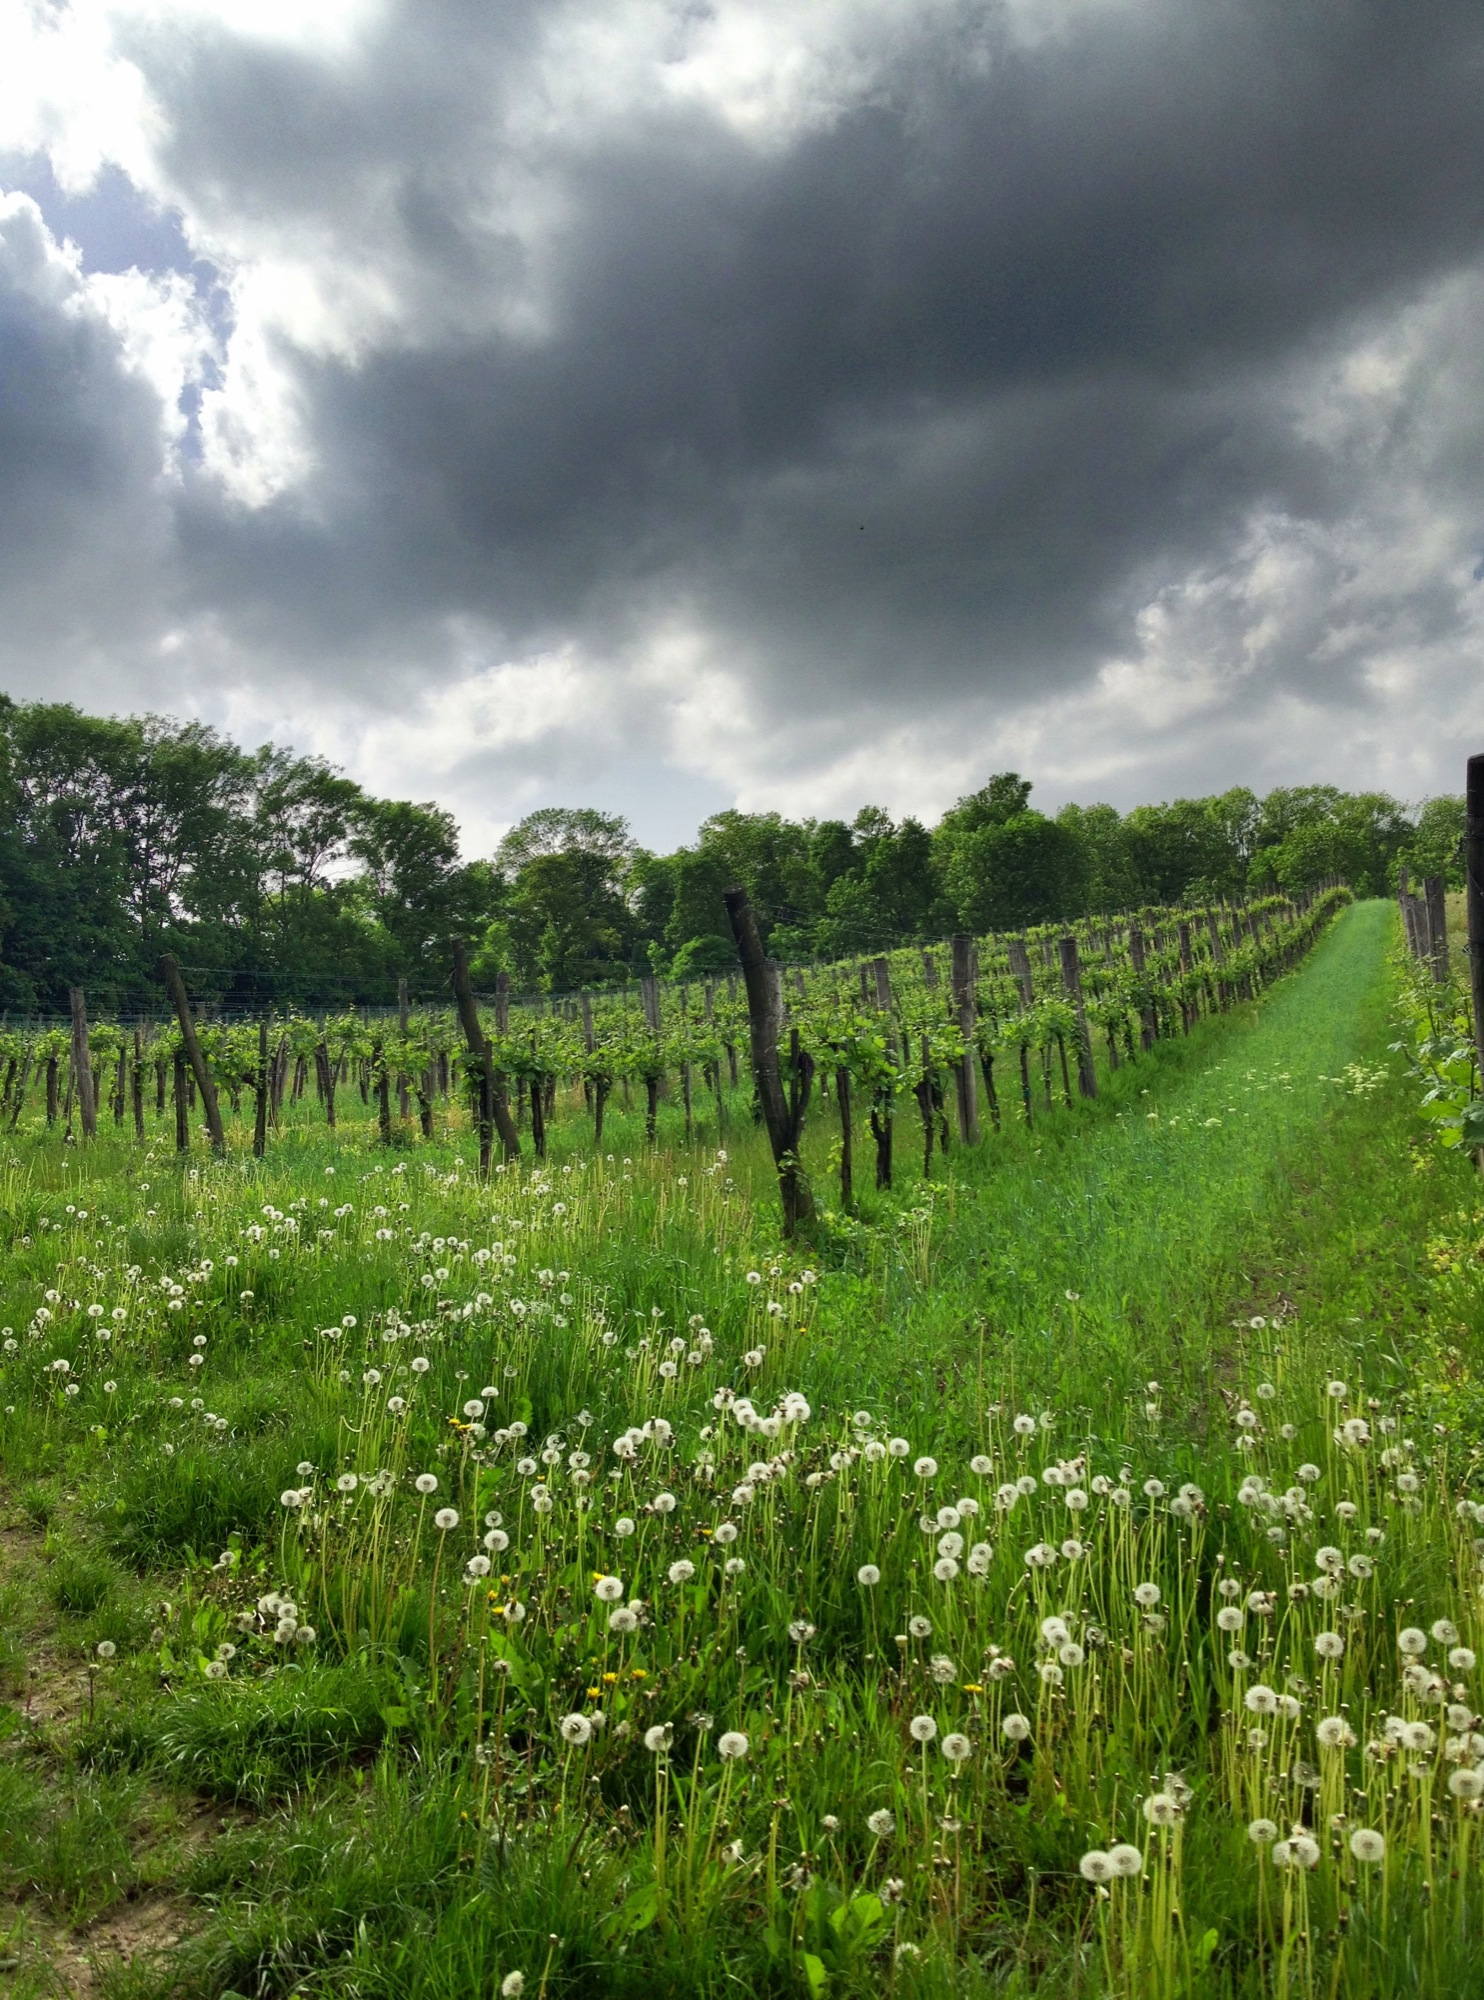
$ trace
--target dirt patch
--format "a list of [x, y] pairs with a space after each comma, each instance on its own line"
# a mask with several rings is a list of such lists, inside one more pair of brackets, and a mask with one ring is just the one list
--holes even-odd
[[[150, 1893], [120, 1905], [81, 1930], [44, 1933], [35, 1928], [12, 1962], [10, 1969], [46, 1974], [53, 1983], [59, 2000], [91, 2000], [103, 1990], [105, 1974], [170, 1949], [186, 1934], [189, 1912], [184, 1902], [165, 1893]], [[3, 1973], [0, 1969], [0, 1991], [3, 1987]]]

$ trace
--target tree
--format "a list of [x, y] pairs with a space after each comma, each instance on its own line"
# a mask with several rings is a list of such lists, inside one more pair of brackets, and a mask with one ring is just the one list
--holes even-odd
[[599, 857], [615, 871], [637, 851], [625, 818], [593, 808], [544, 807], [524, 817], [501, 841], [494, 857], [502, 872], [514, 880], [531, 861], [554, 854], [577, 853]]
[[1398, 858], [1420, 882], [1432, 876], [1442, 876], [1451, 889], [1463, 888], [1463, 842], [1465, 819], [1465, 797], [1460, 794], [1439, 796], [1428, 800], [1420, 807], [1415, 822]]
[[1074, 835], [1057, 822], [1033, 810], [1023, 810], [1002, 821], [982, 824], [955, 841], [945, 872], [945, 883], [960, 925], [969, 931], [1014, 930], [1045, 921], [1071, 919], [1082, 912], [1086, 877], [1084, 855]]

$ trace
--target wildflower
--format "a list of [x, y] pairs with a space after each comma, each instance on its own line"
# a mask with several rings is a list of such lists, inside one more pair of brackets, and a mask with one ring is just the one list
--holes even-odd
[[669, 1749], [673, 1740], [673, 1724], [665, 1723], [652, 1726], [645, 1731], [643, 1741], [646, 1751], [656, 1755]]
[[620, 1605], [609, 1614], [608, 1623], [609, 1630], [619, 1634], [627, 1634], [636, 1630], [640, 1622], [638, 1613], [632, 1608]]
[[1247, 1690], [1244, 1696], [1244, 1704], [1250, 1713], [1263, 1715], [1272, 1715], [1278, 1712], [1279, 1698], [1273, 1689], [1261, 1683], [1256, 1683]]
[[106, 1661], [115, 1657], [117, 1650], [116, 1643], [106, 1639], [98, 1642], [96, 1649], [97, 1658]]
[[932, 1626], [930, 1619], [918, 1613], [908, 1620], [908, 1631], [911, 1636], [917, 1638], [925, 1638], [931, 1636]]
[[1027, 1717], [1020, 1713], [1012, 1712], [1004, 1717], [1001, 1725], [1004, 1736], [1012, 1743], [1019, 1743], [1027, 1739], [1031, 1732], [1031, 1725]]
[[1406, 1656], [1419, 1657], [1426, 1652], [1428, 1645], [1428, 1635], [1419, 1628], [1409, 1627], [1399, 1632], [1397, 1642], [1399, 1651]]
[[1365, 1828], [1355, 1828], [1350, 1835], [1348, 1845], [1353, 1856], [1361, 1862], [1374, 1865], [1384, 1860], [1386, 1842], [1383, 1835], [1376, 1830]]
[[680, 1584], [693, 1580], [695, 1573], [695, 1564], [687, 1559], [679, 1559], [670, 1565], [667, 1572], [668, 1580], [673, 1584]]
[[450, 1507], [437, 1510], [434, 1516], [434, 1524], [440, 1530], [446, 1532], [458, 1527], [460, 1517], [456, 1509]]
[[1355, 1732], [1342, 1717], [1333, 1716], [1322, 1719], [1316, 1726], [1316, 1737], [1321, 1747], [1329, 1749], [1343, 1749], [1353, 1747], [1357, 1740]]
[[1471, 1648], [1459, 1645], [1452, 1648], [1447, 1655], [1449, 1665], [1459, 1672], [1467, 1672], [1472, 1670], [1476, 1663], [1476, 1656]]
[[594, 1587], [594, 1595], [601, 1602], [615, 1603], [624, 1596], [624, 1585], [617, 1576], [604, 1575], [597, 1578]]
[[932, 1741], [937, 1734], [937, 1723], [931, 1716], [920, 1714], [913, 1717], [909, 1724], [909, 1733], [915, 1741], [924, 1745]]
[[938, 1464], [935, 1458], [925, 1454], [914, 1461], [913, 1470], [915, 1476], [921, 1479], [930, 1479], [936, 1476], [938, 1469]]
[[1167, 1791], [1153, 1793], [1144, 1801], [1143, 1809], [1146, 1820], [1153, 1826], [1166, 1828], [1174, 1825], [1179, 1820], [1181, 1809], [1179, 1803], [1173, 1794]]
[[888, 1838], [894, 1830], [894, 1818], [889, 1810], [882, 1808], [874, 1811], [867, 1816], [866, 1823], [868, 1829], [876, 1839]]
[[1247, 1830], [1249, 1839], [1256, 1845], [1269, 1845], [1276, 1840], [1278, 1832], [1276, 1824], [1269, 1818], [1257, 1818], [1250, 1822]]
[[718, 1753], [723, 1759], [738, 1760], [746, 1757], [749, 1747], [749, 1739], [745, 1733], [738, 1731], [727, 1731], [718, 1738], [717, 1747]]
[[525, 1991], [525, 1980], [524, 1973], [517, 1969], [507, 1974], [502, 1981], [499, 1991], [502, 2000], [519, 2000]]
[[1337, 1660], [1342, 1657], [1345, 1649], [1344, 1639], [1338, 1634], [1331, 1632], [1322, 1632], [1316, 1635], [1314, 1642], [1315, 1650], [1322, 1660]]
[[416, 1476], [414, 1483], [415, 1490], [420, 1494], [426, 1496], [437, 1490], [438, 1482], [437, 1476], [431, 1473], [424, 1473]]
[[861, 1566], [857, 1572], [857, 1582], [864, 1587], [873, 1587], [881, 1581], [881, 1571], [876, 1565], [868, 1563]]
[[1096, 1884], [1102, 1884], [1111, 1879], [1115, 1872], [1110, 1856], [1106, 1851], [1093, 1849], [1083, 1854], [1078, 1867], [1084, 1879]]
[[1129, 1843], [1118, 1843], [1109, 1850], [1108, 1857], [1112, 1864], [1114, 1873], [1120, 1877], [1131, 1878], [1140, 1874], [1143, 1868], [1143, 1854], [1139, 1848]]
[[1146, 1582], [1135, 1586], [1132, 1594], [1135, 1602], [1140, 1608], [1151, 1609], [1159, 1603], [1162, 1595], [1160, 1587], [1152, 1582]]
[[571, 1713], [560, 1719], [559, 1732], [568, 1744], [578, 1747], [586, 1745], [591, 1739], [593, 1731], [590, 1719], [578, 1713]]
[[949, 1762], [956, 1764], [966, 1761], [972, 1753], [972, 1744], [968, 1736], [960, 1732], [950, 1732], [943, 1737], [941, 1745], [942, 1753]]
[[[1305, 1859], [1305, 1848], [1300, 1845], [1300, 1837], [1276, 1841], [1271, 1850], [1274, 1864], [1281, 1868], [1294, 1868], [1314, 1865]], [[1314, 1847], [1316, 1861], [1318, 1856], [1317, 1844], [1308, 1841], [1305, 1845]]]

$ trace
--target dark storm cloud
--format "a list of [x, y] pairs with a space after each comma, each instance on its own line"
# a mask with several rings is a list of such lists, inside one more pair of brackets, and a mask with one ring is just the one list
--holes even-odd
[[[1016, 693], [1074, 680], [1130, 637], [1130, 616], [1164, 576], [1224, 557], [1258, 507], [1329, 522], [1356, 504], [1352, 469], [1294, 430], [1292, 395], [1334, 345], [1480, 254], [1484, 209], [1484, 13], [1475, 2], [1161, 5], [1084, 17], [1065, 37], [1025, 49], [986, 10], [927, 14], [856, 105], [777, 147], [753, 147], [705, 108], [658, 102], [523, 140], [518, 112], [539, 60], [558, 52], [572, 12], [419, 3], [339, 68], [205, 34], [148, 65], [170, 121], [169, 168], [190, 207], [328, 227], [350, 255], [368, 230], [426, 298], [428, 320], [347, 363], [297, 359], [320, 466], [310, 497], [324, 526], [306, 531], [296, 495], [248, 526], [205, 499], [189, 525], [204, 597], [259, 603], [268, 629], [363, 638], [454, 608], [487, 616], [515, 647], [580, 630], [618, 640], [677, 597], [747, 645], [779, 687], [897, 702], [990, 679]], [[542, 245], [549, 326], [540, 336], [505, 333], [480, 305], [525, 285], [528, 245], [482, 219], [490, 177], [514, 163], [562, 194], [562, 218]]]
[[[224, 492], [220, 456], [185, 454], [168, 492], [142, 475], [147, 392], [94, 331], [76, 369], [61, 363], [64, 309], [36, 305], [51, 373], [35, 381], [58, 435], [0, 465], [34, 533], [100, 570], [97, 603], [180, 600], [230, 670], [345, 710], [407, 701], [483, 662], [567, 647], [633, 675], [635, 713], [608, 712], [590, 742], [563, 710], [531, 754], [557, 783], [586, 775], [596, 758], [665, 755], [642, 678], [661, 629], [681, 622], [728, 668], [757, 728], [786, 707], [797, 722], [783, 762], [820, 770], [876, 728], [1021, 710], [1096, 691], [1099, 667], [1153, 647], [1166, 679], [1220, 670], [1224, 721], [1191, 724], [1171, 771], [1220, 763], [1217, 727], [1245, 727], [1278, 694], [1361, 710], [1379, 699], [1373, 667], [1405, 646], [1439, 663], [1473, 616], [1484, 455], [1476, 290], [1435, 314], [1428, 302], [1484, 268], [1484, 9], [1472, 0], [1139, 0], [1070, 8], [1058, 30], [1027, 41], [1013, 9], [872, 0], [769, 17], [769, 33], [827, 49], [811, 88], [827, 100], [752, 132], [703, 89], [667, 90], [728, 8], [409, 0], [320, 51], [237, 36], [194, 15], [132, 22], [125, 41], [159, 108], [156, 194], [229, 284], [297, 256], [331, 304], [334, 333], [236, 293], [266, 359], [289, 378], [308, 456], [261, 506]], [[1151, 765], [1151, 740], [1109, 708], [1109, 762]], [[252, 420], [257, 392], [227, 354], [228, 417]], [[501, 784], [519, 732], [468, 752]], [[1392, 342], [1384, 368], [1347, 373], [1358, 350]]]
[[114, 329], [90, 305], [75, 273], [58, 255], [36, 207], [13, 196], [0, 202], [0, 609], [0, 658], [8, 691], [38, 694], [49, 685], [59, 653], [97, 669], [109, 646], [132, 641], [159, 614], [158, 572], [171, 540], [170, 510], [160, 489], [161, 417], [158, 396], [123, 363]]

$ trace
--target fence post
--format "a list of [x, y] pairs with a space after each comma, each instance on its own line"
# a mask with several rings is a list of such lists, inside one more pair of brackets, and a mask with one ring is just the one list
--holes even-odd
[[1059, 948], [1062, 982], [1075, 1014], [1079, 1092], [1085, 1098], [1095, 1098], [1098, 1093], [1083, 993], [1077, 941], [1074, 935], [1068, 933], [1059, 940]]
[[[1464, 860], [1469, 971], [1475, 1052], [1480, 1078], [1484, 1081], [1484, 753], [1470, 757], [1467, 764]], [[1484, 1147], [1475, 1156], [1484, 1168]]]
[[976, 1046], [976, 957], [972, 937], [960, 934], [952, 938], [951, 979], [957, 1022], [964, 1044], [956, 1075], [958, 1112], [962, 1142], [967, 1145], [978, 1144], [980, 1137], [977, 1091]]
[[216, 1091], [196, 1031], [178, 961], [172, 953], [165, 953], [159, 961], [159, 971], [176, 1011], [186, 1055], [201, 1098], [213, 1150], [221, 1154], [225, 1149], [225, 1138]]
[[1444, 984], [1449, 974], [1445, 890], [1444, 878], [1432, 875], [1424, 880], [1424, 896], [1432, 971], [1435, 982]]
[[758, 1096], [778, 1175], [785, 1237], [793, 1237], [800, 1225], [811, 1224], [815, 1215], [813, 1196], [799, 1160], [798, 1153], [813, 1066], [799, 1051], [794, 1037], [793, 1058], [794, 1072], [789, 1093], [785, 1095], [779, 1065], [779, 1042], [783, 1018], [781, 982], [777, 965], [766, 957], [745, 889], [726, 889], [723, 899], [741, 963], [747, 998], [752, 1058]]
[[69, 992], [72, 1031], [71, 1056], [73, 1073], [84, 1139], [96, 1137], [97, 1125], [96, 1095], [90, 1056], [84, 994], [80, 987], [70, 987]]

